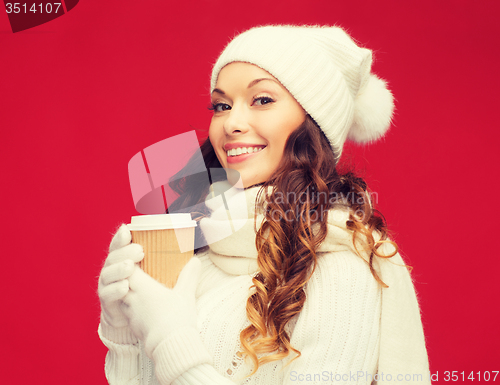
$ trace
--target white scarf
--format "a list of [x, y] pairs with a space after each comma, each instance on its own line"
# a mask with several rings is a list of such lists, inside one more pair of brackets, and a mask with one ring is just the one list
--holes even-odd
[[[232, 188], [227, 181], [217, 182], [212, 185], [217, 194], [226, 190], [225, 197], [229, 210], [226, 210], [222, 197], [209, 195], [205, 203], [212, 213], [210, 217], [204, 218], [200, 221], [200, 226], [212, 252], [210, 257], [214, 263], [225, 272], [235, 275], [252, 274], [258, 271], [257, 260], [258, 253], [255, 242], [256, 235], [255, 224], [258, 229], [264, 220], [263, 209], [263, 204], [264, 191], [261, 195], [261, 199], [257, 207], [257, 214], [255, 210], [255, 203], [260, 186], [254, 187], [244, 190]], [[329, 211], [328, 218], [328, 236], [316, 252], [321, 253], [338, 251], [353, 250], [352, 235], [346, 228], [346, 222], [349, 218], [349, 213], [347, 209], [337, 208]], [[359, 241], [358, 248], [362, 250], [362, 245]], [[267, 192], [271, 194], [271, 187]]]
[[[389, 287], [382, 289], [381, 333], [378, 373], [391, 374], [394, 382], [397, 375], [422, 374], [423, 378], [418, 384], [430, 384], [429, 375], [428, 359], [418, 303], [412, 281], [399, 253], [389, 259], [375, 257], [374, 266], [380, 277]], [[255, 202], [260, 186], [241, 190], [234, 189], [226, 182], [217, 182], [212, 185], [215, 192], [227, 191], [225, 197], [229, 210], [226, 210], [222, 197], [207, 196], [206, 205], [212, 212], [211, 216], [200, 220], [200, 226], [211, 250], [210, 257], [214, 264], [227, 273], [235, 275], [252, 274], [258, 272], [257, 251], [255, 243], [254, 216], [258, 229], [264, 219], [262, 198], [255, 213]], [[327, 224], [328, 235], [317, 251], [319, 258], [322, 254], [354, 249], [352, 233], [345, 225], [349, 217], [348, 209], [337, 208], [329, 211]], [[393, 252], [393, 246], [385, 242], [379, 249], [387, 255]], [[361, 241], [357, 245], [361, 255], [366, 259], [368, 254], [363, 252]], [[392, 382], [379, 380], [378, 385]], [[379, 239], [378, 233], [374, 233], [375, 241]]]

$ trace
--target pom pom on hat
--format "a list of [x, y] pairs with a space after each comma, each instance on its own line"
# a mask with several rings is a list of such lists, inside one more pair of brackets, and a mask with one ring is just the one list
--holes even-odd
[[389, 129], [394, 108], [393, 97], [392, 93], [386, 88], [386, 82], [376, 76], [371, 74], [365, 87], [358, 94], [355, 99], [355, 103], [353, 123], [348, 133], [347, 139], [351, 140], [358, 143], [367, 143], [375, 141], [383, 136]]

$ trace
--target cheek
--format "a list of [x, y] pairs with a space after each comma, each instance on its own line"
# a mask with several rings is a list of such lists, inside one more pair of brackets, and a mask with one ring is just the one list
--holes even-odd
[[220, 163], [222, 161], [221, 156], [219, 149], [220, 147], [219, 140], [216, 129], [215, 128], [212, 123], [211, 123], [209, 127], [208, 137], [213, 148], [216, 156]]
[[303, 108], [293, 100], [290, 100], [288, 104], [287, 113], [285, 116], [286, 122], [286, 127], [284, 127], [284, 132], [285, 130], [287, 135], [291, 134], [294, 131], [301, 125], [303, 124], [306, 118], [306, 114]]
[[284, 141], [282, 137], [281, 138], [277, 138], [273, 141], [271, 147], [270, 145], [269, 160], [269, 165], [273, 167], [277, 167], [283, 156], [285, 143], [285, 139]]
[[215, 132], [213, 121], [209, 124], [208, 136], [212, 144], [216, 141], [216, 137]]
[[215, 142], [219, 142], [220, 143], [224, 140], [225, 136], [224, 123], [224, 117], [217, 117], [213, 116], [211, 120], [209, 127], [208, 134], [211, 141], [215, 146]]
[[277, 130], [273, 130], [272, 135], [268, 135], [268, 140], [271, 145], [274, 154], [276, 155], [277, 153], [282, 154], [287, 140], [290, 135], [295, 129], [296, 127], [292, 125], [293, 123], [289, 121], [284, 122], [280, 122], [283, 124], [277, 126]]

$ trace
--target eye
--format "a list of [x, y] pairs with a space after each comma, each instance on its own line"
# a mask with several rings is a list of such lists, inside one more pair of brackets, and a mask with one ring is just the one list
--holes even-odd
[[263, 97], [258, 97], [253, 100], [253, 105], [261, 106], [264, 105], [269, 104], [274, 102], [274, 101], [271, 97], [261, 96]]
[[221, 112], [226, 111], [231, 109], [231, 106], [225, 103], [220, 103], [211, 103], [208, 108], [208, 109], [213, 111], [216, 112]]

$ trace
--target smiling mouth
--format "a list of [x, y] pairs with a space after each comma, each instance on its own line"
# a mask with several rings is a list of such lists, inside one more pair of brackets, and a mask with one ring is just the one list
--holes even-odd
[[259, 152], [268, 146], [264, 147], [245, 147], [228, 150], [226, 153], [228, 158], [231, 157], [238, 157], [236, 156], [251, 154]]

